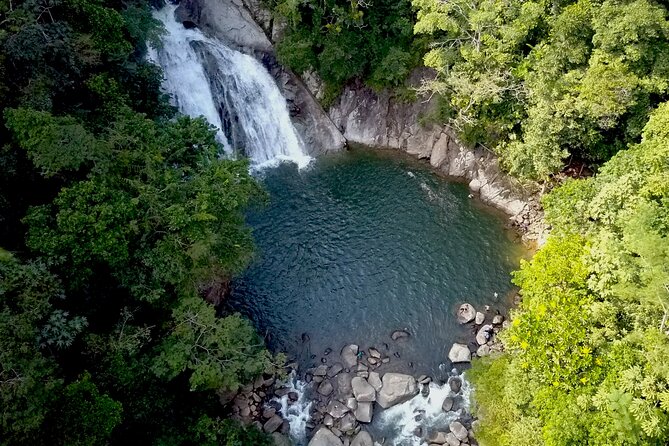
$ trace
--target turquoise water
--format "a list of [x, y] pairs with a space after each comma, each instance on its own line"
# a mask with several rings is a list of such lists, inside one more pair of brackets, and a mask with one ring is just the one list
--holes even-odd
[[[424, 163], [395, 153], [363, 150], [320, 158], [305, 170], [298, 171], [291, 163], [264, 172], [262, 180], [270, 194], [270, 205], [247, 216], [258, 246], [257, 259], [244, 276], [234, 283], [228, 307], [252, 318], [273, 349], [284, 351], [299, 361], [303, 369], [322, 361], [335, 362], [338, 355], [325, 355], [328, 348], [337, 352], [347, 343], [376, 347], [393, 360], [385, 368], [439, 376], [448, 367], [447, 354], [453, 341], [467, 339], [466, 329], [457, 325], [455, 315], [457, 307], [465, 300], [480, 309], [487, 304], [503, 312], [512, 287], [509, 273], [517, 267], [524, 250], [504, 226], [504, 219], [470, 199], [465, 185], [450, 182], [438, 175]], [[407, 341], [394, 342], [390, 338], [390, 332], [403, 328], [412, 334]]]

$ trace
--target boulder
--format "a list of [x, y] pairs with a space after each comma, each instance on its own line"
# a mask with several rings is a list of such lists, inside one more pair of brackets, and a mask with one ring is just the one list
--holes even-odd
[[262, 414], [263, 418], [268, 419], [269, 419], [275, 416], [276, 414], [276, 410], [274, 407], [265, 408]]
[[369, 348], [368, 353], [369, 351], [369, 356], [375, 358], [380, 359], [382, 355], [381, 354], [377, 349], [373, 348]]
[[459, 393], [461, 389], [462, 385], [462, 379], [456, 376], [454, 377], [449, 378], [448, 383], [450, 388], [453, 393]]
[[503, 316], [498, 314], [499, 315], [495, 315], [492, 320], [492, 323], [496, 325], [500, 325], [504, 322], [504, 318]]
[[446, 439], [447, 433], [445, 432], [437, 431], [439, 432], [434, 432], [427, 438], [427, 442], [433, 444], [442, 444], [446, 443]]
[[342, 441], [331, 431], [325, 427], [321, 427], [314, 436], [308, 444], [308, 446], [343, 446]]
[[373, 441], [371, 436], [368, 432], [364, 431], [361, 430], [353, 439], [351, 442], [350, 446], [373, 446]]
[[478, 357], [482, 357], [486, 356], [490, 354], [490, 346], [486, 345], [483, 345], [479, 346], [476, 352], [476, 353]]
[[351, 382], [352, 386], [353, 393], [355, 397], [358, 402], [371, 402], [376, 401], [376, 392], [374, 388], [364, 378], [358, 377], [354, 377]]
[[486, 324], [481, 327], [478, 331], [476, 335], [476, 341], [479, 345], [483, 345], [487, 343], [491, 338], [493, 331], [493, 326], [489, 324]]
[[445, 444], [449, 446], [460, 446], [460, 440], [451, 432], [449, 432], [446, 436], [446, 442]]
[[351, 374], [347, 373], [339, 373], [336, 378], [338, 393], [338, 395], [342, 398], [346, 397], [352, 394], [352, 378]]
[[347, 368], [351, 368], [355, 366], [357, 362], [357, 356], [359, 349], [358, 345], [351, 344], [344, 347], [341, 352], [341, 357], [344, 364]]
[[355, 416], [351, 413], [346, 413], [341, 419], [339, 423], [339, 429], [343, 432], [351, 432], [356, 428], [358, 424]]
[[452, 433], [454, 434], [457, 439], [461, 441], [465, 441], [468, 437], [468, 432], [466, 428], [458, 421], [454, 421], [449, 424], [449, 428]]
[[278, 415], [275, 415], [267, 421], [263, 426], [263, 429], [265, 432], [270, 434], [276, 431], [283, 423], [283, 419]]
[[326, 412], [336, 419], [342, 418], [350, 410], [345, 405], [338, 401], [332, 399], [326, 408]]
[[393, 341], [397, 341], [401, 339], [405, 339], [410, 337], [410, 333], [404, 330], [396, 330], [391, 333], [391, 338]]
[[327, 374], [328, 366], [323, 364], [317, 367], [313, 370], [313, 375], [316, 376], [326, 376]]
[[356, 399], [353, 397], [348, 397], [346, 400], [346, 406], [351, 410], [356, 410], [357, 406], [358, 408], [358, 403]]
[[329, 380], [324, 380], [319, 386], [317, 390], [320, 394], [324, 396], [328, 396], [333, 392], [334, 388], [332, 384]]
[[463, 303], [459, 308], [457, 312], [457, 320], [459, 324], [465, 324], [470, 322], [475, 319], [476, 315], [476, 311], [474, 307], [468, 303]]
[[475, 319], [475, 323], [476, 325], [480, 325], [484, 323], [485, 321], [485, 314], [481, 312], [476, 312]]
[[377, 392], [381, 390], [382, 386], [382, 382], [380, 376], [378, 372], [370, 372], [367, 380], [368, 382]]
[[449, 352], [448, 357], [450, 361], [454, 363], [471, 362], [471, 353], [468, 347], [464, 344], [454, 343]]
[[409, 400], [418, 393], [418, 386], [414, 377], [410, 375], [395, 373], [386, 373], [382, 379], [382, 387], [377, 396], [377, 401], [380, 406], [385, 409]]
[[373, 402], [359, 402], [356, 409], [355, 409], [354, 413], [356, 420], [364, 423], [368, 423], [372, 421], [373, 413]]
[[448, 412], [452, 410], [454, 402], [453, 398], [449, 397], [446, 397], [443, 402], [442, 405], [442, 409], [444, 412]]
[[291, 441], [284, 435], [278, 432], [274, 432], [272, 435], [272, 438], [274, 442], [275, 446], [291, 446]]
[[331, 378], [339, 374], [343, 369], [343, 367], [341, 363], [336, 363], [332, 366], [331, 366], [327, 373], [327, 376], [331, 377]]

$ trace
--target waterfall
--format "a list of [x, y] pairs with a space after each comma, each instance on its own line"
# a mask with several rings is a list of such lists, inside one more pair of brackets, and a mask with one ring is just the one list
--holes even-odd
[[229, 155], [235, 150], [241, 150], [251, 161], [252, 167], [257, 169], [283, 161], [292, 161], [300, 167], [306, 166], [310, 160], [291, 122], [286, 102], [272, 77], [260, 62], [252, 57], [229, 48], [220, 41], [206, 36], [196, 29], [187, 29], [174, 18], [175, 5], [170, 4], [155, 12], [155, 17], [163, 23], [166, 32], [161, 39], [162, 45], [158, 48], [151, 49], [149, 57], [163, 68], [164, 76], [163, 88], [171, 94], [173, 103], [181, 113], [195, 117], [202, 116], [217, 129], [217, 138]]

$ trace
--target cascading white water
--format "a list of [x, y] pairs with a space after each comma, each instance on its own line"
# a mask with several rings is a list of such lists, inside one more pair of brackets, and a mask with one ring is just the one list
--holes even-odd
[[310, 412], [313, 402], [309, 400], [306, 394], [306, 390], [308, 384], [297, 379], [294, 371], [290, 376], [286, 384], [290, 392], [294, 392], [298, 394], [298, 401], [290, 402], [288, 395], [274, 399], [281, 404], [280, 412], [283, 418], [289, 422], [290, 428], [290, 436], [295, 444], [299, 445], [306, 444], [306, 425], [310, 418]]
[[163, 69], [165, 76], [164, 88], [173, 96], [175, 104], [182, 113], [194, 116], [202, 116], [219, 129], [218, 137], [228, 152], [230, 146], [242, 150], [251, 161], [253, 168], [260, 168], [283, 161], [292, 161], [300, 167], [306, 166], [312, 159], [303, 151], [303, 146], [291, 122], [286, 102], [270, 74], [256, 59], [229, 48], [221, 42], [206, 36], [196, 29], [187, 29], [174, 18], [175, 5], [168, 5], [155, 13], [155, 17], [162, 22], [166, 30], [161, 47], [153, 50], [151, 56]]

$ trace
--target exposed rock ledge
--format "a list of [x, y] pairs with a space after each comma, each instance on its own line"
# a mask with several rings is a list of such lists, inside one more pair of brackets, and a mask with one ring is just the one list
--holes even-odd
[[[423, 159], [429, 160], [430, 164], [447, 175], [466, 181], [473, 193], [478, 194], [481, 200], [509, 215], [511, 223], [520, 229], [524, 239], [542, 244], [545, 233], [541, 210], [536, 192], [524, 189], [521, 184], [503, 172], [495, 155], [482, 148], [469, 149], [460, 143], [449, 128], [433, 124], [422, 126], [420, 121], [435, 105], [433, 101], [416, 101], [412, 103], [399, 102], [387, 93], [378, 94], [361, 84], [347, 86], [342, 94], [329, 110], [330, 117], [344, 135], [347, 141], [371, 147], [398, 149]], [[414, 76], [417, 83], [424, 73], [416, 72]]]

